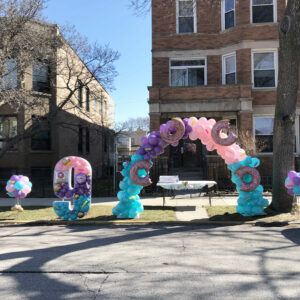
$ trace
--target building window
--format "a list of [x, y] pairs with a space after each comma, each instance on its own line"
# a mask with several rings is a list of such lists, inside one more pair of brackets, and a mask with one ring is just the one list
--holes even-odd
[[259, 152], [266, 153], [272, 153], [273, 151], [273, 134], [274, 118], [272, 117], [256, 117], [254, 118], [255, 140], [256, 152], [259, 153]]
[[49, 71], [49, 67], [48, 63], [41, 62], [37, 62], [33, 65], [32, 76], [32, 90], [40, 92], [49, 93], [50, 91]]
[[223, 0], [222, 3], [222, 30], [227, 29], [235, 26], [235, 0]]
[[252, 23], [258, 23], [273, 22], [277, 22], [277, 14], [276, 1], [278, 0], [252, 0]]
[[223, 56], [223, 84], [236, 84], [236, 57], [235, 53], [233, 54], [231, 54]]
[[97, 111], [97, 96], [95, 95], [94, 94], [93, 99], [94, 111]]
[[253, 69], [252, 73], [253, 79], [253, 88], [265, 88], [276, 87], [277, 83], [277, 51], [267, 51], [265, 52], [252, 52], [252, 63]]
[[171, 61], [170, 66], [170, 86], [198, 86], [206, 84], [206, 59], [200, 59], [198, 60], [189, 60], [179, 61], [175, 60]]
[[90, 91], [88, 87], [86, 89], [86, 111], [90, 111]]
[[89, 153], [90, 151], [90, 132], [89, 128], [86, 128], [86, 153]]
[[51, 149], [50, 128], [50, 125], [46, 117], [42, 117], [32, 116], [32, 128], [35, 132], [35, 130], [39, 131], [31, 137], [31, 150], [46, 151]]
[[[11, 138], [15, 137], [17, 134], [17, 117], [11, 116], [0, 116], [0, 149], [2, 149], [5, 145], [7, 141]], [[14, 145], [10, 150], [15, 150], [15, 149]]]
[[[254, 120], [255, 140], [256, 152], [259, 153], [272, 153], [273, 151], [273, 135], [274, 117], [269, 116], [271, 117], [265, 116], [267, 117], [255, 117]], [[296, 116], [295, 121], [295, 153], [299, 153], [299, 116]]]
[[6, 70], [4, 70], [4, 75], [2, 78], [1, 83], [0, 85], [3, 90], [16, 89], [17, 87], [18, 80], [17, 79], [18, 74], [17, 65], [17, 60], [15, 59], [8, 59], [6, 63]]
[[195, 33], [196, 31], [196, 2], [193, 0], [177, 0], [177, 33]]
[[82, 85], [81, 81], [78, 81], [78, 104], [80, 108], [83, 106], [83, 83]]
[[101, 99], [99, 99], [99, 114], [102, 114], [102, 107], [103, 103]]
[[78, 153], [82, 153], [83, 151], [83, 129], [81, 125], [79, 125], [78, 132]]

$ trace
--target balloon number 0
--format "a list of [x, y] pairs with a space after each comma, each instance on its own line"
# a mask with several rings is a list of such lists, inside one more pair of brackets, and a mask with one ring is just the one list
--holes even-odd
[[[62, 201], [54, 201], [53, 206], [54, 210], [58, 217], [65, 220], [76, 220], [85, 216], [89, 210], [91, 205], [91, 191], [92, 169], [88, 161], [82, 158], [74, 156], [70, 156], [62, 159], [56, 164], [54, 172], [53, 185], [54, 192], [56, 196], [62, 199]], [[74, 187], [72, 187], [72, 170], [74, 170]], [[66, 200], [73, 200], [73, 210], [71, 207], [71, 202]]]

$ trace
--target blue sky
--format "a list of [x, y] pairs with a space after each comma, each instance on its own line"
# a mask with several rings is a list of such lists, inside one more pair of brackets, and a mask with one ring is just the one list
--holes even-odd
[[68, 23], [76, 26], [77, 30], [84, 35], [92, 42], [96, 41], [100, 44], [109, 44], [112, 49], [117, 50], [121, 53], [121, 58], [115, 63], [119, 75], [115, 80], [115, 86], [116, 90], [109, 93], [115, 101], [116, 111], [116, 122], [121, 122], [130, 118], [143, 117], [148, 116], [148, 103], [147, 105], [148, 93], [147, 86], [151, 86], [151, 18], [150, 13], [144, 16], [135, 16], [132, 11], [128, 9], [128, 1], [124, 0], [49, 0], [45, 14], [49, 22], [63, 25]]

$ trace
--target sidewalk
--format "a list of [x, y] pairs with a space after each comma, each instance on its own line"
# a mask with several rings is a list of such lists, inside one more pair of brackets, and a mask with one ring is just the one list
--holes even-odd
[[[208, 216], [205, 207], [209, 205], [209, 198], [206, 196], [202, 196], [194, 195], [191, 199], [188, 193], [187, 195], [178, 195], [173, 199], [170, 197], [166, 197], [165, 206], [171, 207], [175, 207], [176, 211], [176, 218], [180, 221], [203, 221], [208, 220]], [[43, 206], [47, 207], [52, 206], [52, 203], [59, 200], [59, 198], [27, 198], [22, 200], [21, 204], [25, 207], [28, 206]], [[237, 205], [238, 194], [237, 196], [216, 196], [212, 197], [212, 206], [224, 206]], [[92, 199], [92, 204], [97, 205], [115, 206], [119, 201], [116, 197], [97, 197]], [[144, 206], [163, 206], [163, 197], [142, 197], [141, 200]], [[0, 207], [7, 206], [12, 206], [15, 204], [15, 200], [11, 198], [0, 198]], [[265, 196], [270, 202], [272, 196]]]

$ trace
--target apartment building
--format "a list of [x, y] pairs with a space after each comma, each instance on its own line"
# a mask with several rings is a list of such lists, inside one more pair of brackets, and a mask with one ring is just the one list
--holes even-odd
[[[248, 153], [258, 156], [261, 160], [260, 172], [263, 184], [267, 185], [271, 183], [272, 167], [272, 154], [273, 124], [275, 109], [277, 80], [278, 76], [278, 23], [284, 14], [286, 0], [231, 0], [213, 1], [179, 0], [152, 0], [152, 85], [149, 89], [150, 123], [151, 130], [158, 130], [160, 124], [175, 116], [183, 118], [191, 116], [230, 120], [233, 127], [244, 141], [242, 145]], [[162, 157], [160, 163], [165, 173], [183, 174], [222, 181], [226, 174], [226, 167], [220, 158], [214, 152], [208, 153], [199, 140], [195, 142], [188, 140], [181, 142], [178, 148], [170, 148], [168, 153]], [[300, 104], [297, 108], [296, 129], [296, 141], [295, 158], [299, 152], [299, 124]]]
[[[114, 102], [106, 90], [96, 78], [92, 78], [90, 72], [83, 62], [66, 41], [62, 38], [63, 43], [59, 48], [55, 48], [55, 61], [38, 61], [29, 68], [22, 77], [18, 73], [18, 68], [9, 75], [9, 86], [3, 88], [17, 89], [21, 86], [30, 93], [30, 102], [34, 103], [40, 101], [44, 105], [29, 106], [17, 111], [7, 104], [0, 107], [0, 147], [2, 148], [5, 142], [4, 135], [12, 137], [23, 132], [26, 127], [39, 127], [39, 132], [27, 139], [21, 141], [7, 152], [0, 160], [0, 180], [5, 183], [12, 173], [24, 174], [29, 176], [35, 185], [36, 192], [41, 182], [51, 182], [54, 167], [57, 161], [65, 156], [73, 155], [82, 157], [88, 160], [92, 165], [94, 178], [100, 178], [112, 175], [114, 161], [114, 142], [113, 138], [114, 124]], [[68, 95], [66, 74], [71, 71], [65, 72], [72, 62], [72, 68], [80, 70], [79, 80], [69, 77], [74, 81], [68, 84], [78, 87], [66, 105], [61, 105]], [[55, 36], [61, 36], [58, 25], [39, 22], [38, 27]], [[80, 82], [80, 76], [84, 78], [84, 74], [88, 74], [93, 80], [89, 80], [88, 84]], [[59, 113], [49, 122], [48, 115], [59, 107]], [[17, 60], [12, 59], [7, 62], [9, 69], [18, 64]]]

